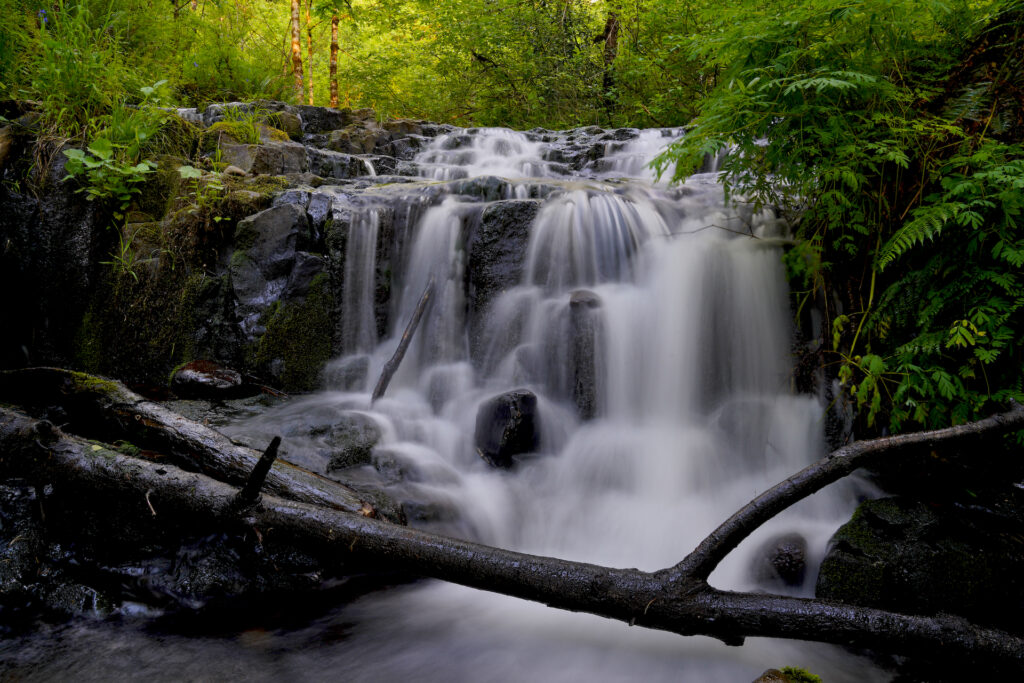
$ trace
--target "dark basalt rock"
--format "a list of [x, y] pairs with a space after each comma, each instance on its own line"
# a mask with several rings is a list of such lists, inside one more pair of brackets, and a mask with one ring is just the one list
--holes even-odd
[[505, 469], [511, 468], [514, 464], [514, 456], [534, 452], [540, 443], [540, 421], [537, 412], [537, 396], [528, 390], [514, 390], [485, 401], [480, 407], [477, 414], [475, 434], [475, 445], [482, 458], [492, 466]]
[[598, 366], [601, 323], [600, 307], [602, 303], [600, 298], [594, 292], [587, 290], [576, 290], [570, 294], [570, 305], [569, 322], [570, 328], [569, 351], [569, 366], [572, 372], [571, 383], [572, 398], [577, 407], [578, 415], [585, 420], [591, 419], [598, 413]]
[[1020, 540], [1024, 527], [1019, 520], [979, 506], [948, 503], [937, 507], [907, 498], [896, 497], [863, 502], [850, 521], [834, 534], [819, 573], [816, 590], [817, 597], [915, 614], [955, 613], [982, 624], [1011, 630], [1019, 628], [1019, 616], [1024, 606], [1024, 552]]
[[479, 336], [487, 309], [500, 293], [520, 283], [529, 242], [530, 227], [540, 207], [540, 202], [535, 200], [504, 200], [491, 203], [482, 213], [477, 224], [471, 227], [467, 243], [467, 298], [471, 351], [475, 361], [479, 361], [482, 351]]
[[775, 537], [763, 544], [757, 552], [751, 571], [754, 580], [767, 587], [781, 584], [788, 587], [797, 587], [803, 584], [806, 572], [807, 556], [807, 543], [805, 538], [797, 533], [786, 533]]

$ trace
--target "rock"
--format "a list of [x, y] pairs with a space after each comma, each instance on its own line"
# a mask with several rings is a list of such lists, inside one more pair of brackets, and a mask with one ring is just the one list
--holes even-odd
[[219, 145], [223, 161], [240, 169], [247, 173], [274, 175], [296, 174], [306, 172], [308, 168], [306, 149], [302, 144], [283, 141], [272, 141], [256, 145], [223, 143]]
[[223, 171], [224, 175], [240, 177], [246, 176], [247, 172], [237, 166], [233, 165], [228, 165]]
[[579, 416], [584, 420], [592, 419], [598, 413], [598, 368], [601, 316], [600, 312], [601, 300], [594, 292], [587, 290], [576, 290], [570, 294], [569, 335], [569, 365], [572, 373], [571, 382], [572, 399], [576, 405]]
[[311, 147], [307, 149], [308, 167], [309, 171], [324, 178], [343, 179], [352, 178], [369, 174], [369, 169], [363, 160], [349, 153], [343, 153], [338, 151], [322, 150]]
[[276, 302], [299, 301], [305, 297], [313, 281], [324, 270], [325, 262], [322, 257], [297, 250], [301, 240], [309, 240], [309, 224], [305, 210], [301, 204], [281, 204], [239, 221], [235, 233], [236, 250], [230, 260], [229, 270], [232, 290], [236, 301], [236, 312], [244, 334], [250, 338], [262, 334], [260, 319]]
[[185, 364], [174, 372], [171, 382], [171, 388], [178, 397], [186, 399], [235, 398], [254, 395], [259, 392], [257, 388], [245, 382], [241, 374], [232, 369], [208, 360], [196, 360]]
[[785, 533], [777, 536], [764, 543], [756, 553], [751, 572], [753, 579], [763, 586], [770, 587], [779, 584], [790, 587], [797, 587], [803, 584], [806, 572], [807, 552], [807, 543], [805, 538], [797, 533]]
[[381, 430], [377, 423], [369, 416], [354, 411], [343, 414], [325, 437], [332, 453], [326, 470], [330, 472], [359, 465], [368, 464], [373, 460], [373, 448], [381, 439]]
[[392, 135], [386, 130], [378, 127], [374, 124], [368, 126], [355, 124], [342, 129], [333, 131], [329, 134], [327, 146], [330, 150], [350, 154], [368, 154], [374, 152], [377, 146], [390, 142]]
[[790, 679], [782, 672], [776, 669], [769, 669], [762, 673], [753, 683], [791, 683]]
[[471, 227], [467, 241], [467, 299], [471, 352], [475, 362], [479, 362], [483, 350], [481, 337], [484, 319], [491, 304], [501, 292], [515, 286], [520, 282], [529, 242], [530, 226], [540, 207], [540, 202], [535, 200], [505, 200], [492, 203], [483, 211], [477, 224]]
[[404, 136], [412, 134], [417, 135], [422, 135], [423, 131], [422, 125], [415, 121], [408, 119], [393, 119], [385, 122], [381, 125], [384, 129], [397, 136]]
[[907, 498], [897, 497], [862, 502], [851, 520], [833, 535], [817, 578], [816, 597], [913, 614], [931, 615], [940, 612], [957, 614], [981, 624], [1007, 629], [1018, 628], [1019, 615], [1024, 608], [1024, 552], [1019, 541], [1024, 531], [1022, 520], [974, 505], [934, 506]]
[[305, 134], [319, 134], [343, 128], [355, 120], [351, 111], [347, 109], [335, 109], [305, 105], [300, 105], [296, 109], [301, 119], [302, 129]]
[[13, 131], [13, 127], [8, 125], [0, 129], [0, 174], [3, 171], [5, 164], [13, 149], [15, 144], [15, 136]]
[[303, 133], [302, 119], [295, 113], [291, 111], [280, 111], [272, 114], [271, 121], [274, 126], [287, 134], [289, 138], [295, 141], [301, 141]]
[[491, 466], [508, 469], [514, 464], [513, 456], [534, 452], [540, 443], [540, 422], [537, 413], [537, 396], [528, 390], [515, 390], [494, 397], [484, 402], [478, 409], [475, 433], [475, 444], [478, 452]]

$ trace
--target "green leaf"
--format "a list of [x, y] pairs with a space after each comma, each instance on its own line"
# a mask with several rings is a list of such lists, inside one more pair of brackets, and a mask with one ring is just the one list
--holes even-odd
[[201, 178], [203, 174], [201, 170], [190, 165], [182, 165], [177, 168], [180, 175], [183, 179], [197, 179]]
[[88, 147], [89, 151], [96, 156], [104, 160], [108, 160], [112, 157], [114, 148], [113, 144], [105, 138], [96, 138]]

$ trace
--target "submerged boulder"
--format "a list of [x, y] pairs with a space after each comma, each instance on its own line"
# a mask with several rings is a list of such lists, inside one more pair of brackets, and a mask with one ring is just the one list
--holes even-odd
[[779, 535], [770, 539], [757, 551], [751, 573], [755, 581], [762, 585], [769, 587], [780, 584], [790, 587], [797, 587], [803, 584], [806, 573], [807, 557], [807, 541], [801, 534], [792, 532]]
[[536, 451], [540, 441], [540, 421], [538, 416], [536, 395], [527, 390], [516, 390], [499, 395], [484, 402], [480, 407], [477, 414], [475, 434], [475, 445], [480, 456], [492, 466], [507, 469], [513, 466], [515, 456]]
[[331, 427], [326, 439], [331, 451], [330, 460], [326, 468], [330, 472], [372, 462], [373, 450], [381, 438], [381, 429], [371, 417], [357, 412], [347, 412]]

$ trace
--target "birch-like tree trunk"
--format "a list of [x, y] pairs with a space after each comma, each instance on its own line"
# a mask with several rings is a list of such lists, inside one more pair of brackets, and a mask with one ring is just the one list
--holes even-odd
[[308, 72], [307, 76], [308, 104], [314, 106], [313, 50], [313, 25], [311, 17], [311, 12], [312, 0], [307, 0], [306, 9], [307, 54], [307, 64]]
[[301, 103], [303, 96], [303, 71], [301, 51], [300, 0], [291, 0], [291, 55], [293, 71], [295, 81], [294, 88], [296, 101]]
[[336, 14], [332, 16], [331, 25], [330, 67], [329, 65], [330, 75], [330, 107], [334, 108], [338, 108], [337, 54], [339, 49], [338, 36], [339, 18]]

